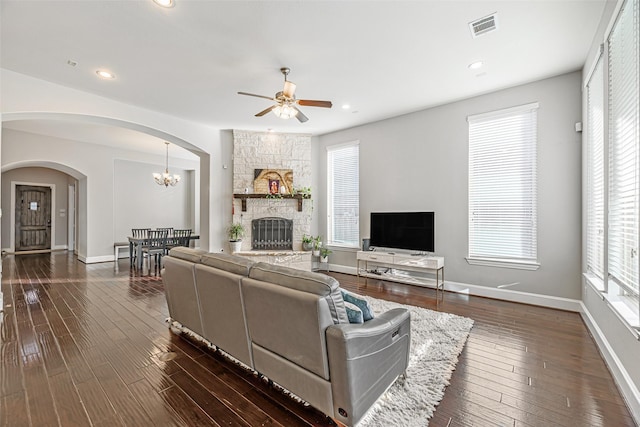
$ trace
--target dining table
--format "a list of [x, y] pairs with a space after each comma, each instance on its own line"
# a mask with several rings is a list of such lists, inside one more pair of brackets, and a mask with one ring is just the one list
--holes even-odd
[[[129, 248], [129, 254], [130, 266], [142, 269], [143, 262], [142, 253], [142, 248], [146, 245], [148, 245], [150, 239], [145, 237], [138, 237], [128, 236]], [[194, 240], [199, 239], [199, 235], [192, 234], [189, 238], [190, 244]], [[134, 250], [135, 252], [135, 261], [136, 261], [134, 266]]]

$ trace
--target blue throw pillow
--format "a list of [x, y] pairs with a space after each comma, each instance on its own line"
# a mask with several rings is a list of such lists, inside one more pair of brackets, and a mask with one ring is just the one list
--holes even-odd
[[342, 296], [345, 303], [349, 303], [353, 304], [358, 307], [361, 311], [365, 322], [374, 318], [374, 314], [372, 309], [367, 301], [359, 295], [350, 292], [343, 289], [341, 289]]
[[345, 301], [345, 307], [349, 321], [349, 323], [356, 323], [360, 324], [364, 323], [363, 314], [360, 308], [354, 304]]

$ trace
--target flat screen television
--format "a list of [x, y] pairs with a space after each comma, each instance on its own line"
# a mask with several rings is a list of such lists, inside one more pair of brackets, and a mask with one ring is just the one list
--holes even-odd
[[370, 246], [384, 248], [390, 248], [426, 252], [435, 252], [435, 212], [372, 212], [370, 219]]

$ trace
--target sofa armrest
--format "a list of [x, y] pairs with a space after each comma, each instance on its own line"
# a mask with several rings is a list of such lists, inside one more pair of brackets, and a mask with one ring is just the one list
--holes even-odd
[[347, 425], [355, 425], [365, 413], [394, 381], [397, 377], [405, 372], [408, 365], [410, 341], [410, 312], [406, 309], [399, 308], [390, 310], [363, 324], [341, 324], [328, 327], [326, 333], [335, 419]]

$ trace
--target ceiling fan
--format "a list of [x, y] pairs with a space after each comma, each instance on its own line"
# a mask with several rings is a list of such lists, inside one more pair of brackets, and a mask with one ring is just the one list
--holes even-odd
[[295, 94], [296, 85], [292, 82], [287, 80], [287, 76], [291, 70], [286, 67], [279, 69], [284, 76], [284, 86], [282, 91], [276, 93], [274, 97], [260, 95], [244, 92], [238, 92], [238, 94], [268, 99], [276, 102], [276, 104], [256, 114], [255, 117], [261, 117], [272, 111], [279, 117], [284, 119], [288, 119], [295, 116], [302, 124], [309, 120], [298, 108], [298, 106], [305, 106], [331, 108], [333, 103], [329, 101], [310, 100], [296, 99]]

